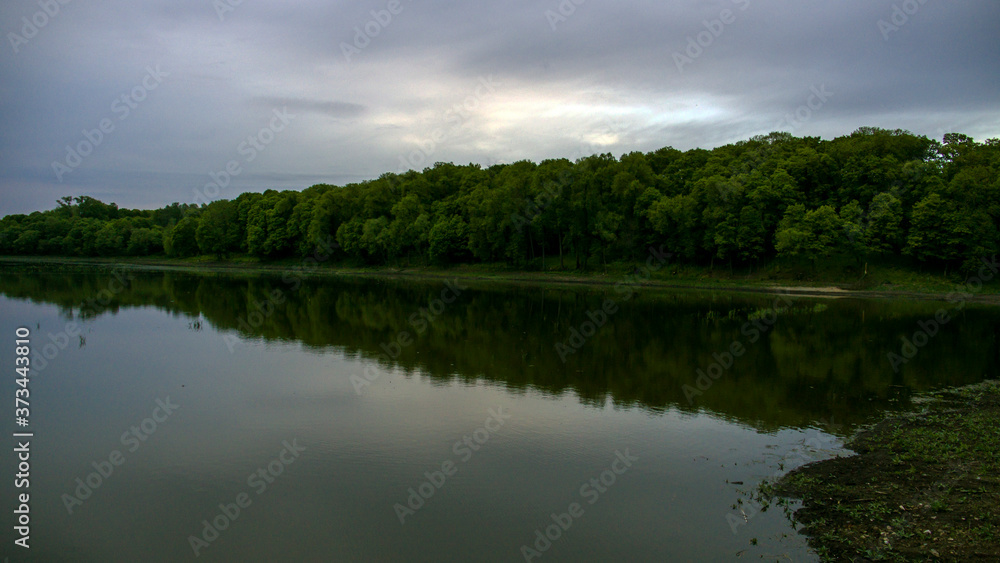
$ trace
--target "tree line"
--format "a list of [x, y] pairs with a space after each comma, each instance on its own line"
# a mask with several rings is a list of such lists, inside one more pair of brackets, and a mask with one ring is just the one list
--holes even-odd
[[799, 257], [813, 262], [836, 253], [866, 260], [888, 255], [908, 256], [915, 264], [971, 268], [981, 257], [997, 253], [1000, 224], [1000, 139], [979, 142], [955, 132], [938, 141], [904, 131], [866, 127], [832, 140], [775, 133], [715, 148], [682, 151], [667, 147], [649, 153], [601, 154], [576, 160], [556, 159], [489, 166], [437, 163], [433, 167], [342, 186], [319, 184], [301, 191], [265, 191], [200, 205], [175, 203], [156, 210], [129, 210], [85, 196], [61, 198], [54, 209], [0, 218], [0, 254], [85, 256], [214, 255], [220, 259], [240, 253], [268, 260], [310, 255], [333, 239], [340, 246], [334, 259], [377, 265], [500, 263], [523, 269], [582, 268], [643, 259], [649, 245], [664, 246], [680, 261], [711, 266], [720, 261], [750, 267], [778, 257]]

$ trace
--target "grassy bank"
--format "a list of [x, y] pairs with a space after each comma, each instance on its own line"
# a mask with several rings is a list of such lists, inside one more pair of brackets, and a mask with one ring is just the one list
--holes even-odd
[[799, 468], [781, 479], [770, 493], [803, 500], [803, 506], [793, 516], [825, 561], [1000, 561], [1000, 382], [990, 381], [978, 385], [935, 394], [922, 404], [922, 412], [892, 417], [857, 435], [847, 446], [857, 452], [856, 456], [826, 460]]
[[[893, 264], [859, 266], [854, 260], [836, 257], [817, 265], [778, 260], [758, 269], [732, 269], [727, 266], [709, 267], [669, 264], [649, 273], [636, 269], [636, 263], [613, 263], [580, 270], [569, 268], [559, 270], [557, 260], [550, 259], [544, 271], [535, 263], [526, 270], [518, 270], [499, 264], [484, 264], [438, 267], [423, 265], [392, 267], [372, 267], [351, 263], [324, 263], [307, 269], [308, 275], [376, 276], [401, 278], [430, 279], [447, 277], [498, 282], [608, 285], [623, 282], [640, 285], [670, 288], [757, 291], [786, 290], [795, 293], [835, 296], [878, 297], [888, 296], [935, 299], [956, 291], [967, 291], [966, 301], [1000, 303], [1000, 284], [987, 281], [978, 289], [963, 289], [970, 278], [956, 274], [920, 272]], [[24, 257], [0, 257], [0, 264], [63, 270], [78, 268], [121, 266], [142, 270], [164, 270], [204, 272], [263, 273], [301, 272], [305, 263], [300, 259], [261, 261], [255, 258], [240, 256], [221, 261], [209, 256], [189, 258], [148, 257], [124, 258]]]

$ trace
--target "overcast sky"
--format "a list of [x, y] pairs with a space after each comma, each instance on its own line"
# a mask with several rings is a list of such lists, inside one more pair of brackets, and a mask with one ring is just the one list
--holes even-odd
[[13, 0], [0, 5], [0, 116], [0, 215], [52, 208], [61, 195], [89, 195], [127, 207], [152, 208], [175, 202], [194, 202], [214, 176], [224, 185], [207, 198], [232, 198], [245, 191], [307, 187], [316, 183], [345, 184], [440, 161], [481, 164], [651, 150], [665, 146], [709, 148], [777, 130], [827, 138], [848, 134], [862, 125], [901, 128], [939, 139], [946, 132], [963, 132], [979, 140], [1000, 136], [1000, 3], [990, 0], [713, 0], [508, 0], [489, 3], [436, 0], [291, 1], [280, 4], [258, 0]]

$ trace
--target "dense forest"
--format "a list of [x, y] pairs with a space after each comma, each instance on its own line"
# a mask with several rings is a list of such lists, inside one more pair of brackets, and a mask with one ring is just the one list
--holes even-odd
[[438, 163], [433, 167], [340, 187], [322, 184], [300, 191], [265, 191], [200, 205], [175, 203], [157, 210], [124, 210], [89, 197], [62, 197], [55, 209], [0, 219], [0, 254], [85, 256], [214, 255], [221, 259], [237, 253], [268, 259], [312, 255], [321, 244], [337, 241], [337, 259], [379, 265], [502, 263], [521, 269], [581, 268], [644, 259], [648, 246], [662, 247], [683, 262], [708, 265], [723, 262], [752, 267], [773, 258], [796, 257], [812, 262], [838, 252], [865, 261], [888, 255], [906, 256], [916, 265], [970, 269], [982, 257], [996, 253], [1000, 231], [1000, 139], [979, 142], [955, 132], [938, 141], [906, 132], [864, 127], [850, 135], [830, 140], [776, 133], [708, 150], [663, 148], [649, 153], [601, 154], [571, 162], [565, 159], [482, 166]]

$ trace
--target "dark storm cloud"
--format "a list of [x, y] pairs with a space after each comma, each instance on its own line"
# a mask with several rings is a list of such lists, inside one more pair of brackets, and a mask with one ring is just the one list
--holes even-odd
[[[0, 110], [5, 126], [0, 132], [0, 214], [49, 208], [59, 196], [89, 194], [127, 206], [157, 206], [174, 201], [193, 201], [195, 191], [233, 160], [242, 171], [218, 197], [269, 188], [301, 188], [320, 182], [343, 184], [438, 161], [483, 163], [674, 147], [710, 147], [783, 128], [797, 135], [839, 136], [865, 125], [907, 129], [936, 138], [959, 130], [979, 139], [1000, 135], [1000, 44], [996, 40], [1000, 4], [965, 0], [810, 0], [794, 3], [765, 0], [672, 1], [520, 0], [482, 4], [444, 0], [268, 3], [224, 0], [163, 0], [140, 3], [111, 0], [99, 3], [70, 2], [50, 16], [35, 2], [1, 5]], [[278, 130], [266, 132], [281, 108], [294, 117]], [[258, 137], [269, 141], [249, 159], [244, 143]], [[96, 144], [77, 164], [70, 153]], [[113, 127], [96, 139], [102, 123]], [[70, 168], [58, 175], [52, 163]]]

